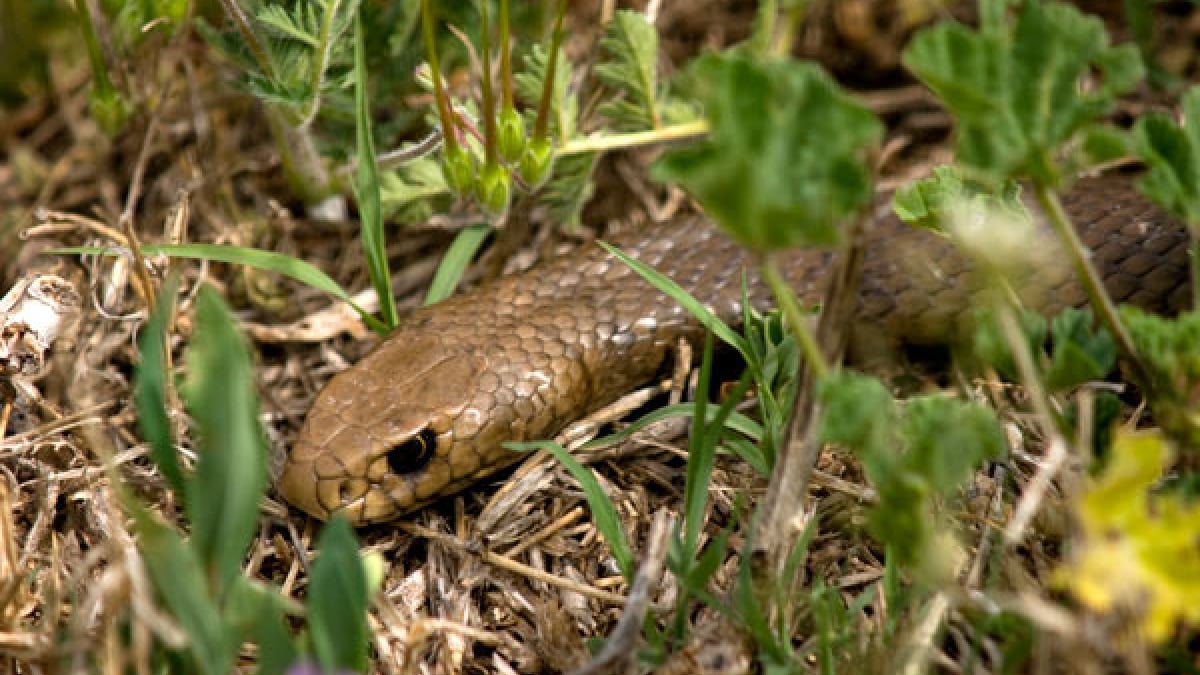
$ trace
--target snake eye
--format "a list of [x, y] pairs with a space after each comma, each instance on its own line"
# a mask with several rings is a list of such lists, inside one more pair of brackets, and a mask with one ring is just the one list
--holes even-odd
[[437, 439], [435, 433], [426, 428], [407, 440], [394, 446], [387, 454], [388, 465], [394, 473], [401, 474], [411, 473], [424, 468], [435, 455]]

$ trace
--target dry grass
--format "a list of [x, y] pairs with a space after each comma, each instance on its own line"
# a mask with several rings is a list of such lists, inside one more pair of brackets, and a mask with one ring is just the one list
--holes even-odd
[[[0, 440], [0, 672], [150, 672], [150, 641], [178, 644], [187, 638], [156, 603], [110, 480], [119, 480], [171, 519], [181, 523], [180, 507], [149, 460], [136, 429], [129, 388], [137, 334], [148, 306], [129, 264], [119, 259], [59, 259], [38, 254], [59, 245], [123, 244], [122, 213], [142, 241], [222, 242], [271, 249], [311, 261], [352, 290], [369, 286], [352, 223], [309, 222], [288, 202], [265, 126], [248, 98], [230, 93], [199, 42], [163, 46], [155, 63], [133, 64], [160, 105], [114, 140], [103, 136], [86, 116], [86, 66], [52, 62], [54, 89], [0, 119], [0, 141], [9, 151], [0, 164], [0, 241], [9, 252], [0, 265], [3, 286], [35, 270], [52, 270], [76, 283], [86, 301], [78, 326], [56, 346], [50, 372], [36, 382], [37, 400], [20, 399]], [[550, 672], [571, 670], [589, 659], [584, 638], [610, 635], [621, 616], [629, 589], [593, 525], [577, 485], [559, 465], [543, 457], [398, 523], [361, 530], [362, 543], [389, 562], [371, 617], [376, 668], [383, 673]], [[955, 384], [994, 405], [1010, 423], [1013, 461], [979, 477], [961, 521], [965, 540], [973, 544], [961, 589], [941, 602], [946, 636], [932, 644], [938, 672], [967, 672], [973, 656], [975, 672], [1000, 672], [1003, 647], [978, 630], [978, 617], [1000, 605], [1031, 617], [1041, 632], [1031, 669], [1058, 673], [1063, 655], [1084, 656], [1078, 672], [1103, 672], [1117, 662], [1137, 668], [1138, 645], [1107, 642], [1114, 627], [1053, 602], [1047, 588], [1069, 528], [1060, 485], [1052, 485], [1019, 547], [997, 550], [988, 535], [1003, 529], [1016, 500], [1037, 473], [1042, 450], [1038, 434], [1017, 409], [1021, 394], [992, 381], [959, 383], [951, 376], [902, 375], [905, 390]], [[343, 314], [323, 314], [331, 302], [319, 292], [276, 277], [223, 265], [174, 262], [183, 277], [182, 310], [200, 283], [219, 287], [255, 339], [264, 421], [277, 450], [287, 448], [321, 384], [366, 353], [374, 341]], [[820, 525], [804, 570], [808, 579], [822, 579], [847, 600], [872, 587], [880, 592], [858, 615], [862, 672], [881, 671], [898, 662], [872, 639], [894, 617], [916, 630], [911, 614], [897, 617], [883, 602], [881, 552], [863, 532], [863, 509], [875, 496], [852, 459], [831, 451], [820, 458], [812, 495]], [[679, 508], [685, 463], [680, 425], [668, 426], [581, 458], [598, 470], [636, 547], [643, 548], [656, 511]], [[825, 3], [800, 48], [830, 54], [840, 67], [873, 67], [862, 83], [894, 81], [899, 38], [891, 29], [878, 31], [872, 2]], [[605, 160], [586, 223], [599, 230], [613, 221], [650, 222], [689, 206], [678, 195], [645, 181], [649, 153], [628, 153]], [[268, 498], [245, 572], [279, 585], [292, 597], [302, 596], [317, 523]], [[891, 121], [893, 157], [889, 177], [909, 175], [941, 156], [948, 120], [910, 87], [879, 87], [866, 95]], [[743, 36], [749, 15], [729, 1], [663, 3], [661, 22], [672, 59]], [[742, 672], [754, 654], [707, 608], [692, 616], [694, 642], [661, 672]], [[418, 305], [449, 236], [443, 228], [396, 232], [390, 249], [402, 308]], [[765, 481], [743, 464], [726, 456], [716, 465], [706, 537], [741, 517], [765, 490]], [[572, 244], [574, 236], [535, 219], [535, 231], [503, 257], [488, 253], [467, 281], [520, 267]], [[650, 600], [650, 614], [661, 617], [677, 591], [669, 574]], [[716, 588], [730, 588], [739, 562], [732, 554], [714, 578]], [[587, 53], [595, 31], [574, 30], [572, 52]], [[648, 390], [679, 393], [678, 377]], [[178, 346], [190, 331], [184, 319], [174, 342]], [[150, 260], [160, 278], [167, 261]]]

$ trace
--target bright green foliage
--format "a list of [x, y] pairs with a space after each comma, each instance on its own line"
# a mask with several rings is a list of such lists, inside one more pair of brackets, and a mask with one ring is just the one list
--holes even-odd
[[1140, 153], [1150, 170], [1139, 180], [1139, 186], [1144, 193], [1173, 214], [1185, 220], [1193, 230], [1200, 230], [1200, 85], [1188, 90], [1182, 98], [1183, 124], [1177, 126], [1168, 115], [1156, 112], [1148, 113], [1139, 119], [1135, 128], [1135, 135]]
[[1189, 502], [1179, 494], [1154, 494], [1155, 487], [1172, 461], [1170, 444], [1158, 432], [1119, 432], [1107, 467], [1088, 487], [1076, 505], [1085, 540], [1069, 565], [1061, 571], [1057, 580], [1087, 606], [1097, 612], [1132, 612], [1140, 618], [1139, 627], [1149, 641], [1161, 644], [1174, 634], [1177, 624], [1200, 625], [1200, 504]]
[[757, 61], [739, 52], [702, 56], [691, 66], [712, 131], [701, 143], [667, 153], [654, 169], [659, 179], [681, 183], [730, 236], [757, 252], [796, 245], [831, 245], [841, 240], [837, 223], [867, 203], [871, 196], [870, 172], [863, 159], [867, 149], [878, 141], [883, 128], [873, 114], [846, 94], [816, 65], [790, 60]]
[[[560, 49], [554, 76], [554, 82], [550, 104], [549, 132], [561, 141], [565, 141], [575, 135], [575, 124], [579, 114], [579, 106], [577, 94], [569, 90], [571, 67], [565, 53]], [[514, 75], [514, 81], [517, 97], [531, 107], [537, 106], [541, 97], [547, 69], [547, 49], [536, 42], [523, 57], [524, 71]]]
[[1122, 306], [1120, 319], [1128, 329], [1149, 373], [1156, 395], [1150, 402], [1157, 421], [1165, 430], [1190, 450], [1200, 447], [1200, 312], [1185, 312], [1172, 320], [1146, 313], [1134, 307]]
[[869, 528], [872, 534], [887, 545], [899, 564], [918, 563], [917, 571], [925, 572], [935, 581], [940, 580], [952, 544], [938, 535], [946, 529], [934, 510], [935, 500], [947, 498], [962, 486], [985, 460], [1002, 457], [1006, 446], [993, 410], [942, 396], [917, 397], [898, 407], [885, 387], [876, 379], [849, 372], [838, 372], [822, 382], [818, 394], [823, 410], [821, 440], [847, 446], [860, 457], [868, 477], [879, 493], [879, 502], [869, 515]]
[[657, 128], [662, 121], [657, 102], [662, 93], [657, 79], [658, 39], [656, 30], [641, 13], [630, 10], [618, 10], [612, 18], [600, 43], [610, 60], [596, 64], [592, 71], [602, 83], [621, 94], [620, 98], [602, 104], [598, 111], [611, 121], [615, 129], [636, 130]]
[[[183, 502], [192, 528], [189, 541], [122, 490], [122, 503], [134, 520], [138, 544], [150, 578], [167, 611], [189, 635], [182, 672], [221, 675], [230, 672], [242, 644], [249, 639], [259, 643], [259, 673], [279, 674], [295, 661], [298, 650], [285, 625], [285, 601], [276, 590], [242, 575], [241, 564], [259, 522], [258, 506], [266, 487], [266, 445], [259, 422], [252, 367], [246, 346], [216, 291], [204, 286], [196, 297], [195, 336], [185, 354], [187, 369], [180, 389], [193, 422], [198, 458], [194, 472], [184, 474], [176, 458], [167, 409], [164, 339], [173, 291], [169, 284], [162, 302], [145, 327], [141, 340], [143, 359], [136, 372], [135, 388], [140, 427], [151, 442], [151, 455]], [[321, 554], [310, 585], [311, 601], [308, 612], [314, 642], [338, 654], [361, 654], [359, 661], [337, 660], [330, 663], [361, 668], [366, 655], [365, 610], [369, 595], [366, 581], [352, 586], [341, 579], [363, 579], [363, 568], [350, 527], [335, 521], [321, 541]]]
[[526, 150], [519, 163], [519, 175], [531, 191], [535, 191], [545, 184], [554, 167], [554, 151], [552, 143], [549, 138], [534, 138], [529, 140]]
[[526, 144], [525, 122], [514, 108], [509, 107], [501, 110], [497, 120], [497, 149], [501, 160], [508, 164], [518, 163], [525, 154]]
[[442, 174], [444, 184], [454, 195], [463, 196], [468, 194], [475, 184], [476, 171], [475, 162], [470, 152], [461, 145], [446, 146], [443, 151]]
[[512, 179], [508, 169], [499, 163], [485, 165], [477, 178], [475, 189], [476, 197], [486, 213], [491, 217], [497, 219], [503, 216], [507, 211], [512, 195]]
[[963, 177], [960, 171], [950, 166], [939, 166], [934, 168], [932, 177], [915, 181], [896, 190], [893, 197], [893, 209], [897, 216], [909, 224], [947, 234], [953, 229], [949, 218], [965, 212], [969, 219], [985, 214], [998, 214], [1022, 221], [1029, 221], [1031, 216], [1020, 199], [1020, 187], [1015, 181], [1006, 181], [998, 196], [981, 190]]
[[462, 228], [445, 254], [430, 284], [424, 303], [428, 305], [439, 302], [454, 293], [467, 267], [492, 230], [487, 224], [478, 224]]
[[[1040, 378], [1051, 392], [1067, 391], [1088, 381], [1100, 379], [1113, 370], [1116, 357], [1115, 343], [1110, 333], [1096, 325], [1091, 310], [1068, 308], [1054, 318], [1048, 328], [1046, 320], [1034, 311], [1022, 311], [1018, 317], [1029, 350], [1035, 357], [1035, 367]], [[974, 352], [978, 357], [995, 368], [1003, 377], [1015, 381], [1019, 379], [1009, 346], [991, 311], [983, 310], [975, 314]], [[1044, 349], [1048, 335], [1053, 337], [1053, 347], [1048, 355]]]
[[[957, 120], [957, 158], [982, 180], [996, 186], [1009, 177], [1028, 178], [1045, 185], [1057, 185], [1063, 177], [1057, 160], [1058, 148], [1110, 110], [1116, 97], [1132, 89], [1144, 72], [1135, 47], [1128, 45], [1111, 47], [1101, 21], [1065, 4], [1027, 0], [1017, 12], [1016, 20], [1006, 27], [998, 15], [979, 32], [955, 23], [942, 23], [917, 34], [904, 54], [904, 63], [939, 97]], [[1079, 84], [1094, 68], [1101, 75], [1096, 87], [1084, 89]]]
[[386, 219], [404, 224], [424, 223], [435, 213], [451, 193], [440, 162], [432, 157], [422, 157], [406, 163], [394, 171], [380, 173], [380, 192], [383, 214]]

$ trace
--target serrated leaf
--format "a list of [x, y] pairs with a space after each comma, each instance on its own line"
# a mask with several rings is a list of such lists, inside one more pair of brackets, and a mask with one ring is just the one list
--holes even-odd
[[587, 152], [573, 155], [561, 156], [555, 160], [552, 176], [539, 194], [539, 201], [548, 208], [552, 221], [570, 227], [578, 226], [581, 221], [582, 210], [594, 193], [594, 184], [592, 178], [598, 157], [597, 153]]
[[1182, 99], [1183, 125], [1179, 126], [1168, 116], [1161, 113], [1148, 113], [1138, 120], [1134, 133], [1140, 153], [1150, 170], [1139, 180], [1139, 186], [1146, 195], [1171, 213], [1187, 221], [1193, 230], [1200, 228], [1200, 86], [1194, 86], [1185, 93]]
[[[551, 99], [549, 132], [563, 142], [575, 135], [575, 126], [579, 111], [577, 96], [568, 90], [572, 68], [565, 52], [560, 48], [557, 61]], [[547, 64], [547, 49], [542, 45], [534, 43], [523, 59], [524, 71], [513, 76], [517, 97], [532, 110], [536, 108], [541, 99]], [[528, 124], [532, 129], [532, 118]]]
[[[919, 32], [904, 53], [904, 64], [934, 91], [955, 117], [958, 159], [992, 185], [1014, 176], [1054, 186], [1062, 180], [1058, 159], [1060, 145], [1110, 110], [1116, 97], [1132, 89], [1143, 73], [1136, 51], [1128, 46], [1110, 47], [1102, 22], [1072, 7], [1057, 3], [1029, 0], [1023, 3], [1014, 24], [1006, 28], [996, 15], [986, 32], [977, 32], [957, 24], [944, 23]], [[1080, 81], [1095, 69], [1100, 74], [1099, 85], [1085, 90]]]
[[840, 241], [839, 223], [871, 200], [870, 174], [864, 161], [867, 148], [879, 140], [883, 128], [873, 114], [842, 91], [825, 73], [813, 64], [787, 60], [756, 61], [741, 53], [705, 54], [690, 67], [712, 128], [708, 137], [695, 145], [669, 152], [654, 167], [655, 178], [680, 183], [731, 236], [744, 246], [761, 252], [796, 245], [830, 245]]
[[944, 495], [959, 488], [979, 467], [985, 460], [994, 460], [1003, 456], [1008, 448], [994, 413], [991, 409], [943, 396], [922, 396], [909, 401], [904, 408], [903, 434], [908, 448], [905, 463], [907, 469], [924, 477], [935, 490]]
[[636, 130], [657, 128], [661, 122], [658, 110], [659, 88], [657, 78], [658, 36], [656, 30], [641, 13], [630, 10], [619, 10], [613, 16], [600, 43], [610, 60], [596, 64], [593, 71], [601, 82], [620, 93], [624, 98], [604, 103], [597, 111], [611, 120], [615, 127], [622, 130]]
[[1092, 313], [1088, 310], [1069, 308], [1054, 318], [1051, 325], [1054, 344], [1050, 363], [1045, 372], [1046, 386], [1052, 391], [1060, 391], [1072, 388], [1087, 381], [1102, 378], [1114, 368], [1116, 357], [1116, 346], [1111, 334], [1102, 328], [1094, 326]]
[[180, 391], [196, 424], [199, 455], [194, 472], [187, 484], [187, 511], [192, 527], [191, 545], [220, 590], [225, 587], [240, 572], [240, 565], [248, 545], [258, 526], [258, 506], [267, 485], [267, 450], [258, 415], [259, 410], [249, 353], [228, 312], [216, 291], [205, 285], [197, 296], [194, 321], [195, 333], [186, 353], [187, 376]]

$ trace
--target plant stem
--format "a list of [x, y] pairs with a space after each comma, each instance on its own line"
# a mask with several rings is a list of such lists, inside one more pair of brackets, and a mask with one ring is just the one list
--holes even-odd
[[507, 110], [513, 108], [513, 88], [511, 67], [509, 13], [509, 0], [500, 0], [499, 7], [500, 57], [501, 97], [502, 109]]
[[485, 154], [486, 164], [490, 166], [498, 164], [497, 149], [496, 113], [492, 84], [491, 61], [490, 28], [487, 9], [490, 0], [480, 0], [481, 32], [482, 71], [481, 75], [482, 103], [481, 115], [484, 122]]
[[830, 365], [822, 353], [791, 288], [780, 274], [777, 268], [774, 257], [768, 254], [762, 261], [760, 268], [764, 279], [770, 288], [783, 313], [785, 319], [817, 381], [824, 379], [830, 373]]
[[570, 140], [561, 147], [556, 154], [560, 157], [591, 152], [614, 150], [671, 141], [688, 139], [706, 135], [711, 130], [707, 120], [700, 119], [692, 121], [650, 130], [619, 134], [601, 135]]
[[219, 0], [228, 18], [233, 22], [246, 45], [255, 59], [264, 76], [269, 80], [276, 81], [276, 74], [268, 52], [254, 31], [249, 18], [241, 8], [237, 0]]
[[1189, 249], [1193, 302], [1193, 311], [1200, 311], [1200, 232], [1199, 225], [1189, 225], [1189, 230], [1191, 234], [1191, 244]]
[[1150, 386], [1150, 380], [1128, 332], [1120, 321], [1116, 308], [1101, 281], [1098, 273], [1089, 258], [1089, 252], [1083, 244], [1055, 192], [1044, 184], [1035, 184], [1035, 196], [1046, 214], [1052, 227], [1063, 243], [1093, 308], [1097, 313], [1102, 325], [1113, 335], [1118, 347], [1127, 361], [1132, 371], [1133, 379], [1143, 386]]
[[562, 39], [562, 25], [566, 7], [566, 0], [559, 0], [551, 40], [544, 77], [542, 94], [539, 102], [535, 124], [533, 139], [543, 139], [547, 137], [551, 104], [553, 97], [559, 51]]
[[427, 60], [430, 67], [430, 74], [433, 85], [435, 101], [442, 128], [443, 142], [448, 150], [456, 150], [458, 146], [454, 121], [442, 81], [436, 45], [432, 7], [430, 0], [421, 0], [422, 24], [423, 36], [427, 52]]
[[319, 111], [321, 91], [333, 49], [333, 26], [341, 4], [340, 0], [332, 0], [325, 10], [318, 36], [318, 40], [314, 50], [317, 56], [311, 66], [309, 103], [297, 126], [304, 128], [310, 125]]

